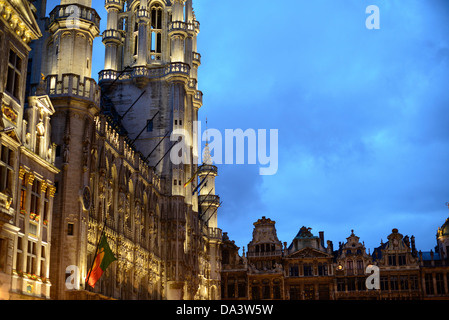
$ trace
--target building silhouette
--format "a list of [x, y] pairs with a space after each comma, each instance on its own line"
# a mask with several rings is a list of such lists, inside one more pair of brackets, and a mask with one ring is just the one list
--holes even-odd
[[[223, 232], [222, 255], [222, 300], [415, 300], [449, 300], [449, 262], [448, 255], [449, 219], [437, 230], [437, 243], [434, 251], [424, 252], [416, 250], [414, 237], [403, 236], [395, 227], [387, 237], [388, 241], [373, 250], [372, 255], [352, 230], [344, 243], [340, 242], [338, 248], [334, 248], [332, 241], [324, 239], [324, 232], [319, 232], [318, 236], [314, 235], [310, 228], [303, 226], [288, 246], [286, 241], [282, 245], [276, 234], [275, 221], [263, 217], [254, 223], [253, 238], [241, 255], [235, 241], [230, 240], [227, 232]], [[377, 271], [378, 287], [367, 285]]]

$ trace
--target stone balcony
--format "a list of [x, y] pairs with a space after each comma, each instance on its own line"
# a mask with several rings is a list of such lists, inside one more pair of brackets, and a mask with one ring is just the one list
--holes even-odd
[[136, 15], [138, 20], [145, 22], [150, 20], [150, 12], [146, 9], [140, 9], [138, 10]]
[[84, 6], [77, 4], [69, 4], [65, 5], [61, 5], [57, 6], [50, 12], [49, 19], [49, 26], [55, 22], [62, 20], [71, 20], [76, 21], [77, 19], [80, 21], [89, 22], [95, 25], [100, 30], [100, 17], [95, 10], [95, 9]]
[[190, 34], [199, 33], [199, 22], [195, 20], [195, 21], [191, 22], [177, 21], [173, 21], [169, 23], [168, 30], [169, 34], [181, 33], [185, 35], [189, 33]]
[[201, 173], [205, 174], [209, 174], [208, 173], [213, 175], [216, 176], [218, 172], [217, 166], [209, 164], [202, 164], [198, 169], [198, 174], [201, 175]]
[[123, 39], [123, 36], [122, 31], [121, 31], [110, 29], [104, 31], [102, 37], [102, 41], [104, 44], [109, 43], [114, 43], [118, 44], [122, 43]]
[[282, 256], [283, 253], [282, 250], [274, 250], [276, 251], [258, 252], [250, 252], [252, 251], [247, 252], [247, 257], [250, 258], [268, 257], [281, 256]]
[[203, 94], [202, 92], [198, 90], [198, 92], [197, 90], [194, 96], [194, 102], [196, 102], [202, 105], [203, 101]]
[[114, 8], [120, 10], [124, 9], [123, 8], [123, 1], [121, 0], [105, 0], [105, 6], [106, 10], [108, 10]]
[[99, 106], [100, 102], [100, 88], [97, 84], [94, 79], [89, 78], [85, 77], [81, 82], [80, 76], [75, 74], [62, 74], [61, 76], [55, 75], [48, 75], [45, 79], [46, 91], [51, 98], [64, 97], [68, 96], [79, 99], [86, 100]]
[[193, 63], [197, 65], [197, 66], [201, 65], [201, 54], [197, 53], [198, 52], [193, 52]]
[[203, 235], [207, 237], [211, 240], [211, 239], [218, 240], [222, 241], [222, 231], [220, 228], [216, 228], [208, 227], [205, 225], [203, 225]]
[[121, 72], [113, 70], [104, 70], [100, 72], [99, 77], [99, 82], [105, 81], [116, 80], [118, 76], [120, 78], [117, 80], [126, 80], [136, 78], [158, 79], [163, 78], [169, 76], [179, 76], [183, 77], [188, 78], [190, 73], [190, 65], [180, 62], [176, 62], [161, 66], [154, 67], [142, 66], [137, 66], [133, 68], [129, 71]]

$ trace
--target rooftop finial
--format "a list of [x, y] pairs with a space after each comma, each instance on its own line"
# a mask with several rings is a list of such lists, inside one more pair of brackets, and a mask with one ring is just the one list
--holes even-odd
[[206, 119], [206, 142], [203, 157], [203, 163], [208, 165], [212, 165], [212, 161], [209, 148], [208, 137], [208, 127], [207, 122], [208, 124], [207, 116]]

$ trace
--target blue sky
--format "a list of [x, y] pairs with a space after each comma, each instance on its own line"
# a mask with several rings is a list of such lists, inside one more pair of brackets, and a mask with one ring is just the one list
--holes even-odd
[[[279, 169], [275, 176], [260, 176], [258, 165], [220, 165], [216, 184], [223, 203], [219, 211], [219, 226], [240, 246], [247, 246], [252, 236], [253, 223], [264, 215], [275, 220], [279, 240], [290, 243], [302, 225], [312, 228], [314, 234], [324, 230], [325, 240], [332, 240], [335, 248], [354, 231], [371, 251], [396, 228], [404, 235], [415, 235], [417, 249], [427, 251], [434, 248], [436, 229], [443, 224], [449, 213], [445, 204], [449, 199], [449, 89], [449, 3], [444, 0], [292, 0], [281, 2], [262, 0], [236, 1], [194, 0], [194, 9], [201, 26], [197, 48], [203, 57], [199, 73], [199, 88], [205, 93], [199, 119], [208, 118], [209, 127], [219, 129], [279, 129]], [[368, 5], [378, 5], [380, 12], [380, 30], [368, 30], [365, 25]], [[104, 47], [98, 38], [95, 43], [93, 78], [103, 67]], [[102, 32], [106, 22], [103, 1], [93, 0], [93, 5], [102, 17]]]

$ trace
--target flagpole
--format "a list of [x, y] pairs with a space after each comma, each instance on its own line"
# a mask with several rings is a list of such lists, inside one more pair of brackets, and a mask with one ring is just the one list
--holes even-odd
[[207, 220], [206, 223], [208, 223], [208, 222], [211, 218], [217, 211], [220, 206], [221, 208], [221, 206], [223, 202], [220, 202], [219, 206], [218, 206], [212, 214]]
[[[105, 215], [103, 225], [99, 240], [98, 241], [96, 247], [96, 251], [95, 249], [94, 255], [91, 266], [88, 272], [88, 274], [85, 280], [85, 290], [87, 290], [87, 284], [91, 274], [93, 266], [95, 262], [95, 260], [98, 250], [100, 242], [104, 232], [107, 220]], [[105, 208], [104, 209], [105, 211]]]
[[199, 184], [194, 190], [192, 193], [192, 196], [196, 193], [198, 189], [204, 182], [210, 173], [212, 171], [209, 171], [206, 176]]
[[[211, 189], [207, 195], [206, 196], [204, 200], [199, 203], [199, 206], [201, 206], [204, 201], [206, 201], [207, 198], [213, 190], [212, 187]], [[201, 187], [200, 191], [202, 189]]]

